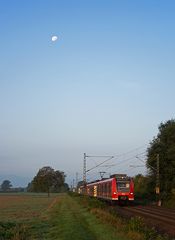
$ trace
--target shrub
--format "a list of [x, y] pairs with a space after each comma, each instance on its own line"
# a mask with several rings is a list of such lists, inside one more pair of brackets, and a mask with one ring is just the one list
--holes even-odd
[[25, 226], [22, 224], [17, 223], [13, 222], [0, 222], [0, 240], [26, 240], [28, 239], [26, 226]]

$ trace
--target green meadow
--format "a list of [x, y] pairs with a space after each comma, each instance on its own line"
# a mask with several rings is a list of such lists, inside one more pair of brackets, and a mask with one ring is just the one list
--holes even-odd
[[53, 194], [48, 198], [46, 194], [29, 194], [0, 194], [0, 240], [54, 240], [124, 240], [128, 239], [135, 240], [152, 240], [150, 239], [161, 240], [165, 239], [155, 233], [155, 231], [150, 230], [145, 233], [143, 222], [139, 219], [133, 219], [129, 222], [118, 217], [116, 213], [111, 213], [105, 204], [95, 199], [89, 199], [88, 197], [80, 196], [73, 194]]
[[4, 195], [0, 194], [0, 240], [11, 239], [12, 240], [23, 239], [30, 239], [28, 240], [39, 239], [43, 240], [46, 239], [53, 239], [68, 240], [72, 239], [81, 240], [96, 240], [119, 239], [124, 240], [125, 238], [118, 235], [116, 229], [108, 224], [106, 224], [96, 217], [93, 212], [82, 206], [75, 198], [70, 196], [67, 194], [56, 194], [52, 195], [48, 198], [46, 194], [8, 194]]

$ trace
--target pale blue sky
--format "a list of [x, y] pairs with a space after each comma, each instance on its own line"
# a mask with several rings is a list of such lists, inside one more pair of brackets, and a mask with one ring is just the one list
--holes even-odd
[[[75, 177], [76, 172], [82, 173], [83, 153], [109, 155], [124, 153], [141, 146], [146, 146], [158, 132], [157, 128], [160, 122], [173, 118], [175, 113], [175, 96], [174, 92], [175, 84], [175, 2], [151, 0], [139, 1], [113, 1], [91, 0], [83, 1], [33, 0], [29, 1], [15, 0], [0, 0], [0, 114], [0, 176], [15, 175], [31, 179], [42, 166], [48, 165], [65, 172], [68, 176], [68, 181]], [[131, 175], [144, 170], [139, 168], [133, 169], [129, 168], [129, 164], [138, 163], [133, 157], [133, 161], [123, 159], [123, 165], [117, 166], [111, 172], [126, 172]], [[51, 42], [51, 35], [58, 35], [58, 41]], [[96, 164], [89, 161], [89, 166]]]

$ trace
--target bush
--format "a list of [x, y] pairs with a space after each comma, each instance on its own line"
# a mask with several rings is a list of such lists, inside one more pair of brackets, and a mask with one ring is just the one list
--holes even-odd
[[26, 240], [28, 239], [26, 227], [22, 224], [17, 223], [13, 222], [0, 222], [0, 240]]

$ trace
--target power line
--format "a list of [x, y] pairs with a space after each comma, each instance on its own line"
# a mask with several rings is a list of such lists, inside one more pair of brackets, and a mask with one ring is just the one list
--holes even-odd
[[114, 158], [112, 155], [109, 159], [107, 159], [104, 161], [98, 164], [94, 167], [91, 168], [86, 171], [87, 172], [88, 172], [100, 166], [104, 163]]
[[[96, 155], [86, 155], [86, 153], [84, 153], [84, 157], [83, 174], [83, 178], [84, 184], [86, 181], [86, 173], [88, 173], [93, 170], [99, 167], [104, 167], [103, 164], [111, 160], [118, 159], [119, 157], [123, 157], [129, 154], [139, 150], [140, 149], [141, 149], [146, 146], [148, 146], [148, 144], [145, 144], [141, 146], [133, 149], [127, 152], [120, 154], [112, 156]], [[87, 156], [89, 158], [107, 158], [107, 157], [109, 158], [100, 163], [96, 164], [96, 162], [94, 161], [96, 165], [95, 166], [90, 168], [87, 171], [86, 168], [86, 160]], [[135, 156], [140, 156], [146, 153], [146, 151], [145, 151], [141, 153], [138, 153], [138, 154], [127, 159], [123, 159], [125, 160], [118, 162], [120, 163], [112, 164], [110, 166], [106, 166], [109, 167], [106, 169], [109, 169], [114, 166], [117, 166], [121, 164], [125, 163], [135, 158], [137, 157]]]

